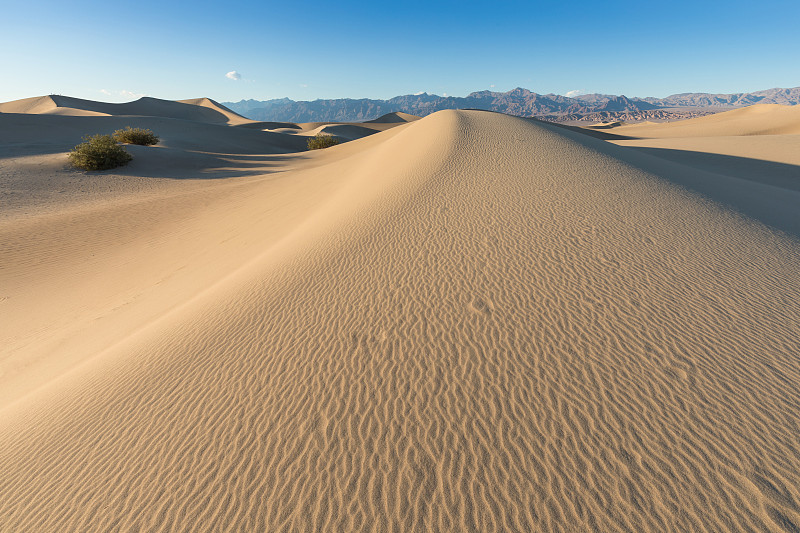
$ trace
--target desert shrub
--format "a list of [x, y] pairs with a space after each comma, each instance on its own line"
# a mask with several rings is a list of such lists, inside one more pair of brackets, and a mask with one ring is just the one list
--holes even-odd
[[154, 134], [150, 129], [134, 128], [128, 126], [124, 129], [116, 130], [113, 134], [113, 139], [120, 143], [124, 143], [148, 146], [157, 144], [159, 141], [159, 137]]
[[132, 160], [132, 156], [118, 144], [114, 140], [110, 135], [98, 135], [84, 137], [84, 142], [76, 146], [69, 154], [69, 159], [73, 166], [85, 170], [105, 170], [114, 168], [125, 165]]
[[309, 138], [307, 142], [308, 148], [310, 150], [327, 148], [336, 145], [340, 143], [339, 139], [331, 135], [320, 133], [315, 136]]

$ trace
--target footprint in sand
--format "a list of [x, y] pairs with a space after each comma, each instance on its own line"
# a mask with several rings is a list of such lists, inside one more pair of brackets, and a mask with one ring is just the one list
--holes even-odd
[[490, 300], [477, 297], [473, 297], [468, 304], [467, 307], [471, 312], [479, 314], [488, 314], [494, 311], [494, 306]]

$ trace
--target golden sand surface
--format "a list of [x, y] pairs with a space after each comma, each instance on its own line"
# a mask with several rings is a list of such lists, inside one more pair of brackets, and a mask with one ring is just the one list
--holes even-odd
[[31, 138], [18, 145], [0, 133], [0, 192], [10, 205], [0, 224], [0, 531], [798, 531], [800, 514], [800, 194], [765, 175], [727, 176], [720, 169], [662, 157], [539, 122], [482, 111], [443, 111], [321, 151], [299, 152], [300, 135], [159, 117], [146, 119], [163, 133], [162, 144], [136, 148], [131, 166], [101, 174], [65, 170], [65, 145], [85, 128], [123, 124], [119, 116], [51, 116], [4, 111], [0, 119]]

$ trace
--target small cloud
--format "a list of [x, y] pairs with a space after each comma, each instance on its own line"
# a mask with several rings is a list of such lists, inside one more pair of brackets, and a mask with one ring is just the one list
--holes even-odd
[[116, 100], [123, 99], [137, 99], [147, 95], [140, 93], [136, 93], [132, 91], [126, 90], [115, 90], [111, 91], [106, 89], [100, 89], [99, 92], [111, 98]]
[[445, 91], [443, 94], [443, 97], [448, 97], [448, 95]]
[[234, 70], [227, 73], [225, 75], [226, 78], [237, 81], [241, 79], [242, 77], [240, 73]]
[[573, 98], [574, 97], [587, 94], [587, 91], [583, 90], [572, 90], [565, 93], [565, 96]]
[[144, 94], [135, 93], [131, 91], [125, 90], [123, 90], [118, 93], [122, 96], [128, 98], [136, 99], [145, 96]]
[[495, 88], [495, 84], [491, 84], [490, 87], [491, 88]]
[[412, 93], [416, 96], [417, 96], [425, 94], [425, 91], [418, 91], [420, 92]]
[[299, 87], [304, 88], [308, 88], [308, 84], [299, 84]]

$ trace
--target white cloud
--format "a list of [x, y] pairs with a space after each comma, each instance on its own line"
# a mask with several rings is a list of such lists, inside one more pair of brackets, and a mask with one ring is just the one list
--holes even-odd
[[227, 73], [225, 75], [226, 78], [237, 81], [241, 79], [242, 77], [240, 73], [234, 70]]
[[491, 88], [495, 88], [495, 84], [491, 84], [490, 87]]
[[445, 91], [443, 94], [443, 97], [447, 97], [448, 95]]
[[140, 98], [147, 95], [141, 93], [136, 93], [132, 91], [126, 90], [115, 90], [111, 91], [106, 89], [100, 89], [99, 92], [113, 99], [117, 100], [122, 99], [126, 99], [131, 100]]
[[412, 94], [414, 94], [414, 95], [418, 96], [426, 93], [424, 92], [426, 91], [420, 91]]
[[123, 90], [119, 92], [121, 96], [128, 98], [135, 99], [141, 98], [141, 97], [145, 96], [144, 94], [136, 93], [127, 90]]
[[587, 91], [580, 89], [576, 90], [572, 90], [565, 93], [565, 96], [570, 97], [574, 97], [587, 94]]

